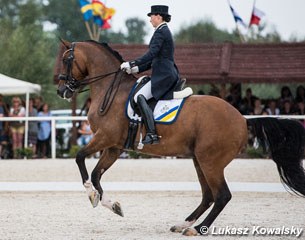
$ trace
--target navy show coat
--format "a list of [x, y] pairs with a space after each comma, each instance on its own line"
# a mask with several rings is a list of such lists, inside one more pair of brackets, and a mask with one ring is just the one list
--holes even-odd
[[173, 40], [172, 35], [166, 23], [163, 23], [156, 29], [149, 44], [149, 50], [141, 57], [135, 60], [133, 64], [139, 67], [139, 72], [143, 72], [152, 68], [151, 82], [152, 86], [152, 93], [153, 97], [157, 100], [162, 99], [171, 99], [173, 90], [176, 84], [179, 79], [179, 75], [177, 67], [174, 61], [174, 44]]

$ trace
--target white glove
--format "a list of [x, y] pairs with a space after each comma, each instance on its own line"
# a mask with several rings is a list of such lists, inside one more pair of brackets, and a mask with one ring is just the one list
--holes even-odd
[[123, 70], [124, 70], [129, 74], [131, 74], [127, 72], [130, 71], [131, 73], [131, 67], [129, 62], [124, 62], [120, 65], [120, 69]]
[[139, 67], [137, 66], [135, 66], [131, 68], [131, 72], [132, 74], [140, 72], [139, 71]]

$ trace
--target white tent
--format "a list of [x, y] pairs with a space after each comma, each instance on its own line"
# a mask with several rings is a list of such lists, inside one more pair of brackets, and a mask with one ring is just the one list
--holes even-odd
[[[41, 85], [35, 84], [29, 82], [23, 81], [1, 74], [0, 75], [0, 94], [5, 95], [18, 95], [25, 94], [26, 96], [26, 117], [30, 116], [29, 115], [28, 111], [29, 107], [29, 94], [32, 93], [39, 93], [41, 89]], [[25, 127], [25, 133], [24, 144], [26, 148], [28, 144], [28, 120], [26, 120]]]
[[29, 82], [23, 81], [1, 74], [0, 75], [0, 93], [4, 95], [12, 95], [16, 94], [17, 95], [21, 94], [34, 93], [39, 93], [41, 89], [41, 86], [37, 84], [34, 84]]

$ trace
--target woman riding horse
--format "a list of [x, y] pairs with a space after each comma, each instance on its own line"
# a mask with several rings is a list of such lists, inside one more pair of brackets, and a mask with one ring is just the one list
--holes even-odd
[[180, 81], [179, 76], [178, 69], [174, 61], [174, 44], [172, 35], [166, 23], [171, 21], [171, 15], [168, 14], [168, 6], [160, 5], [151, 6], [151, 12], [147, 14], [150, 18], [150, 22], [155, 29], [155, 31], [149, 44], [149, 51], [143, 56], [131, 62], [123, 62], [121, 65], [121, 69], [126, 71], [129, 74], [143, 72], [152, 68], [151, 80], [147, 82], [135, 96], [134, 100], [137, 104], [140, 110], [141, 115], [143, 118], [146, 131], [146, 135], [141, 143], [145, 144], [155, 144], [159, 143], [159, 138], [156, 132], [154, 121], [153, 113], [146, 101], [154, 97], [155, 100], [166, 99], [173, 99], [173, 90], [178, 81]]
[[[224, 169], [244, 148], [248, 139], [247, 125], [252, 125], [261, 142], [267, 143], [270, 150], [272, 158], [276, 164], [282, 182], [292, 191], [301, 196], [305, 197], [305, 173], [302, 160], [304, 155], [305, 135], [305, 130], [299, 122], [285, 119], [263, 118], [245, 119], [235, 108], [225, 101], [219, 98], [211, 96], [198, 96], [194, 95], [187, 98], [176, 121], [171, 125], [160, 124], [156, 125], [157, 130], [162, 136], [157, 145], [148, 144], [139, 152], [161, 156], [176, 156], [192, 158], [202, 191], [202, 198], [199, 205], [183, 222], [172, 227], [170, 231], [181, 232], [185, 235], [193, 235], [204, 234], [204, 230], [211, 225], [230, 200], [232, 196], [224, 176]], [[95, 208], [99, 202], [112, 211], [122, 216], [122, 210], [119, 203], [110, 201], [105, 194], [101, 185], [101, 177], [113, 164], [117, 160], [124, 148], [124, 144], [128, 134], [128, 128], [129, 122], [125, 114], [126, 101], [136, 81], [135, 77], [120, 70], [120, 65], [124, 62], [121, 56], [106, 44], [90, 41], [71, 43], [63, 42], [62, 49], [63, 54], [57, 56], [63, 61], [56, 69], [60, 69], [59, 83], [57, 91], [59, 96], [66, 99], [71, 99], [76, 92], [86, 85], [90, 85], [90, 95], [92, 102], [88, 114], [88, 120], [94, 135], [91, 141], [77, 153], [76, 160], [87, 195]], [[86, 167], [85, 158], [99, 151], [103, 151], [100, 158], [90, 177]], [[191, 227], [208, 208], [212, 208], [203, 221], [194, 227]], [[140, 140], [140, 135], [138, 131], [136, 141]], [[103, 112], [100, 111], [102, 105]]]

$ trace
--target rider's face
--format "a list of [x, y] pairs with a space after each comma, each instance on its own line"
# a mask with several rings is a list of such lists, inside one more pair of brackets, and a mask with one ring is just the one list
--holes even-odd
[[154, 28], [155, 26], [155, 28], [162, 23], [163, 20], [161, 16], [159, 15], [153, 15], [153, 14], [149, 17], [151, 17], [150, 20], [151, 23]]

